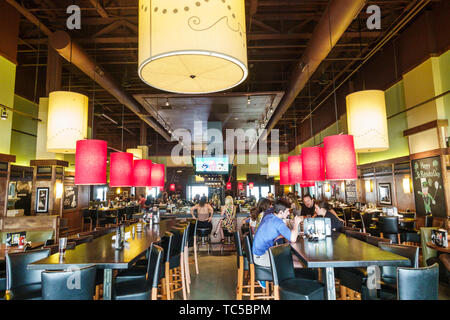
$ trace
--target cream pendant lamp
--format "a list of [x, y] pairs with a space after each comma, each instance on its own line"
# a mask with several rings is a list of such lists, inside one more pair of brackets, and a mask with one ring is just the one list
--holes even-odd
[[245, 0], [139, 0], [139, 66], [138, 73], [141, 79], [150, 86], [166, 91], [187, 94], [209, 93], [226, 90], [236, 86], [243, 82], [248, 75], [245, 12]]
[[280, 174], [280, 158], [277, 156], [269, 156], [268, 159], [268, 175], [271, 176], [279, 176]]
[[354, 136], [355, 151], [359, 152], [377, 152], [389, 149], [389, 144], [387, 122], [385, 96], [383, 91], [379, 90], [365, 90], [346, 95], [348, 129], [349, 134]]
[[75, 153], [76, 149], [76, 142], [87, 138], [88, 120], [88, 97], [80, 93], [65, 91], [54, 91], [49, 94], [48, 120], [47, 127], [47, 151], [58, 153]]
[[142, 160], [143, 158], [143, 154], [142, 149], [134, 148], [132, 149], [126, 149], [126, 152], [129, 153], [133, 154], [133, 159], [136, 160]]

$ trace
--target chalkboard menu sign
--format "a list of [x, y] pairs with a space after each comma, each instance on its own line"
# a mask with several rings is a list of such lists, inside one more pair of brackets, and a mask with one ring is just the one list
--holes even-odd
[[65, 186], [64, 189], [64, 199], [63, 206], [64, 210], [76, 209], [78, 207], [77, 206], [78, 186]]
[[442, 173], [440, 156], [433, 157], [415, 160], [412, 160], [413, 180], [416, 210], [417, 214], [421, 216], [428, 215], [445, 218], [446, 216], [446, 212]]
[[349, 204], [353, 204], [351, 203], [357, 202], [357, 196], [356, 181], [352, 180], [348, 180], [350, 181], [345, 181], [345, 192], [346, 202]]

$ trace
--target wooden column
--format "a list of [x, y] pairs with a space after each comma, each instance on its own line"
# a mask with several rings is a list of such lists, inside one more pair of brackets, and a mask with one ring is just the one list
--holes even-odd
[[0, 154], [0, 230], [3, 226], [5, 216], [6, 218], [7, 208], [8, 188], [9, 184], [10, 174], [10, 167], [12, 162], [13, 164], [16, 160], [16, 155]]
[[147, 124], [143, 121], [141, 121], [140, 126], [140, 145], [145, 146], [147, 145]]

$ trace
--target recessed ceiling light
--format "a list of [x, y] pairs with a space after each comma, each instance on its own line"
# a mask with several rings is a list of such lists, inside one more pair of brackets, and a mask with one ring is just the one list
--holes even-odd
[[240, 118], [236, 117], [235, 116], [234, 120], [238, 120]]

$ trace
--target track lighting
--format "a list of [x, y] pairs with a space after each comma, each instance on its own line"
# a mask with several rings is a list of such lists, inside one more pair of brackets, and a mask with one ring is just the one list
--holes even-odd
[[1, 120], [7, 120], [8, 116], [6, 108], [3, 108], [3, 109], [1, 113]]

